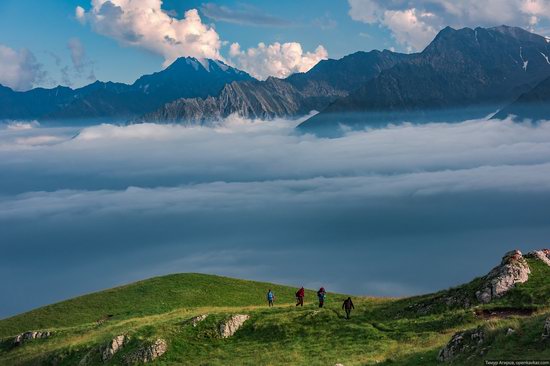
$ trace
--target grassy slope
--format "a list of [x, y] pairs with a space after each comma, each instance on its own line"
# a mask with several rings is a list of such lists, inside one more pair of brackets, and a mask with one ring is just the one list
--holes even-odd
[[[23, 330], [48, 328], [56, 333], [50, 339], [33, 341], [15, 349], [10, 349], [7, 342], [0, 346], [0, 365], [51, 363], [56, 356], [61, 365], [75, 365], [91, 349], [96, 349], [117, 334], [128, 333], [134, 340], [108, 364], [119, 366], [125, 353], [130, 352], [144, 341], [161, 337], [169, 342], [169, 350], [156, 364], [162, 365], [183, 364], [225, 365], [230, 364], [280, 364], [329, 365], [340, 362], [346, 365], [361, 365], [379, 362], [390, 364], [435, 365], [437, 353], [455, 331], [481, 325], [486, 327], [488, 336], [486, 355], [488, 359], [526, 357], [531, 358], [550, 359], [550, 350], [540, 339], [546, 308], [550, 302], [550, 268], [530, 261], [533, 274], [529, 282], [516, 288], [503, 303], [516, 304], [515, 298], [532, 298], [541, 309], [534, 317], [487, 321], [476, 318], [472, 310], [436, 308], [428, 313], [419, 313], [410, 305], [431, 299], [434, 295], [405, 299], [354, 298], [356, 308], [350, 321], [344, 320], [340, 306], [343, 295], [329, 294], [326, 308], [319, 311], [315, 304], [310, 303], [301, 309], [293, 306], [295, 288], [204, 275], [190, 274], [161, 277], [59, 303], [8, 319], [0, 321], [0, 337], [10, 336]], [[216, 330], [219, 323], [228, 316], [237, 313], [251, 314], [251, 318], [233, 338], [223, 340], [216, 337]], [[264, 295], [269, 286], [275, 290], [279, 306], [271, 309], [265, 308]], [[187, 319], [203, 312], [211, 315], [196, 328], [181, 323]], [[93, 321], [108, 313], [116, 315], [113, 319], [99, 326]], [[480, 356], [470, 360], [459, 360], [460, 364], [480, 365]], [[505, 337], [507, 327], [512, 327], [518, 331], [512, 336]], [[314, 293], [308, 292], [305, 300], [314, 301]]]
[[192, 274], [177, 274], [154, 278], [111, 289], [82, 296], [44, 307], [7, 319], [0, 321], [0, 338], [16, 334], [28, 330], [71, 326], [93, 322], [109, 314], [114, 315], [113, 320], [118, 320], [149, 315], [165, 313], [180, 308], [260, 305], [264, 303], [264, 294], [271, 287], [278, 299], [286, 299], [287, 303], [293, 301], [296, 289], [290, 287], [251, 281], [233, 279], [224, 277], [190, 273]]

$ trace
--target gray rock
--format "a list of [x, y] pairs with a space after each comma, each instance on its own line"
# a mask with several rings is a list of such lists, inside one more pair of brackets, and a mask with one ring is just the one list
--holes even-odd
[[161, 356], [167, 351], [168, 347], [167, 342], [163, 339], [159, 339], [150, 344], [143, 345], [135, 351], [129, 354], [125, 358], [125, 362], [130, 365], [138, 363], [147, 363], [155, 360]]
[[550, 338], [550, 317], [548, 317], [545, 322], [544, 327], [543, 333], [542, 335], [542, 339], [545, 340]]
[[515, 286], [516, 283], [523, 283], [528, 280], [530, 272], [530, 268], [519, 250], [515, 250], [505, 254], [500, 265], [494, 268], [489, 274], [484, 277], [484, 282], [480, 289], [476, 293], [476, 298], [482, 303], [488, 303], [497, 298], [502, 296]]
[[128, 342], [130, 338], [126, 335], [119, 335], [114, 338], [105, 346], [101, 350], [101, 354], [103, 362], [105, 362], [109, 360]]
[[240, 327], [249, 319], [249, 315], [236, 314], [232, 316], [225, 322], [220, 325], [219, 331], [222, 338], [227, 338], [233, 336]]
[[197, 325], [208, 317], [208, 314], [203, 314], [194, 317], [188, 320], [186, 323], [190, 323], [193, 327], [196, 327]]
[[340, 96], [348, 95], [345, 91], [339, 90], [323, 83], [310, 83], [304, 88], [298, 88], [287, 81], [271, 77], [264, 81], [253, 81], [233, 82], [226, 85], [217, 97], [197, 98], [181, 98], [165, 105], [156, 111], [139, 118], [136, 122], [167, 122], [193, 124], [209, 124], [235, 114], [241, 117], [253, 119], [271, 119], [278, 117], [304, 115], [313, 110], [319, 110]]
[[545, 263], [550, 266], [550, 249], [541, 249], [543, 250], [538, 250], [530, 252], [526, 255], [526, 257], [539, 259]]
[[13, 341], [13, 345], [15, 346], [19, 346], [26, 342], [30, 340], [39, 339], [44, 339], [50, 337], [52, 333], [48, 331], [29, 331], [20, 334], [15, 337]]
[[483, 343], [485, 336], [484, 332], [482, 328], [475, 328], [477, 329], [455, 333], [445, 347], [441, 349], [438, 355], [438, 361], [445, 362], [450, 362], [459, 355], [470, 349], [474, 349]]

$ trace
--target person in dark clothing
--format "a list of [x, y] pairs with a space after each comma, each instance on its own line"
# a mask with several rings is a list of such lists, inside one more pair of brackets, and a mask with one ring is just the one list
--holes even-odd
[[297, 302], [296, 306], [303, 306], [304, 297], [305, 295], [305, 291], [303, 287], [302, 287], [296, 292], [296, 296]]
[[352, 301], [350, 297], [349, 297], [345, 300], [344, 301], [342, 307], [345, 310], [346, 314], [346, 319], [350, 319], [350, 314], [352, 309], [354, 309], [354, 306]]
[[319, 301], [319, 308], [321, 308], [323, 307], [326, 296], [326, 292], [324, 288], [322, 286], [318, 292], [317, 290], [317, 294]]

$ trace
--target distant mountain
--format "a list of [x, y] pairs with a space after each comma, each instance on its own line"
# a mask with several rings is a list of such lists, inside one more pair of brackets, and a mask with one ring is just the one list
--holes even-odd
[[504, 119], [510, 116], [517, 120], [531, 120], [535, 121], [542, 120], [550, 120], [550, 78], [547, 78], [531, 90], [523, 94], [515, 101], [502, 109], [492, 117], [496, 119]]
[[318, 114], [299, 126], [300, 130], [331, 133], [342, 124], [358, 127], [405, 120], [413, 121], [461, 119], [486, 115], [518, 97], [550, 75], [550, 45], [546, 38], [526, 31], [520, 28], [502, 26], [488, 29], [481, 28], [456, 30], [448, 27], [441, 31], [425, 50], [383, 71], [344, 98], [340, 98]]
[[218, 96], [204, 99], [198, 98], [180, 99], [167, 104], [156, 111], [141, 117], [136, 121], [161, 122], [202, 123], [222, 118], [234, 113], [246, 118], [267, 118], [295, 116], [307, 114], [312, 110], [321, 110], [338, 98], [345, 96], [368, 80], [378, 75], [381, 71], [391, 67], [409, 58], [410, 56], [387, 51], [358, 52], [347, 56], [339, 60], [325, 60], [320, 62], [308, 72], [295, 74], [283, 80], [270, 77], [264, 81], [254, 81], [235, 82], [226, 85]]
[[17, 92], [7, 87], [0, 85], [0, 119], [23, 119], [36, 118], [52, 112], [57, 109], [69, 104], [74, 98], [76, 91], [69, 88], [60, 86], [52, 89], [37, 88], [26, 92]]
[[97, 82], [75, 90], [63, 87], [48, 89], [37, 88], [26, 92], [17, 92], [5, 87], [0, 88], [0, 119], [34, 118], [43, 119], [81, 119], [94, 117], [131, 118], [154, 110], [168, 102], [183, 97], [198, 97], [205, 98], [211, 95], [217, 95], [227, 83], [243, 80], [254, 80], [251, 76], [244, 72], [231, 67], [219, 61], [207, 60], [200, 61], [194, 58], [180, 58], [164, 70], [153, 74], [140, 77], [136, 82], [131, 85], [109, 82]]

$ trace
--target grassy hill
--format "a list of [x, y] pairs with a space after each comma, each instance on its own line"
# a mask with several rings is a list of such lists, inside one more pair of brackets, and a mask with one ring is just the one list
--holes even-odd
[[[476, 348], [459, 357], [454, 364], [479, 365], [483, 359], [550, 359], [550, 348], [541, 338], [544, 321], [550, 314], [550, 268], [536, 260], [529, 260], [532, 271], [529, 281], [517, 287], [497, 303], [469, 308], [440, 305], [441, 294], [462, 291], [475, 285], [475, 280], [470, 284], [436, 294], [403, 299], [354, 298], [355, 308], [351, 320], [346, 320], [340, 307], [345, 295], [328, 293], [326, 308], [318, 309], [314, 291], [307, 291], [305, 307], [294, 307], [294, 288], [271, 284], [198, 274], [181, 274], [159, 277], [65, 301], [0, 321], [0, 365], [123, 365], [125, 356], [149, 341], [159, 338], [165, 339], [169, 350], [151, 365], [333, 365], [340, 362], [346, 366], [375, 364], [438, 365], [437, 354], [455, 332], [481, 326], [487, 336], [482, 348]], [[233, 314], [247, 314], [251, 317], [232, 338], [221, 339], [217, 331], [220, 323]], [[130, 342], [108, 362], [103, 363], [99, 357], [98, 349], [119, 334], [129, 334]], [[529, 308], [534, 312], [528, 317], [511, 314], [506, 318], [479, 316], [479, 310], [492, 307]], [[19, 347], [12, 347], [13, 336], [27, 330], [47, 330], [52, 332], [52, 337], [30, 341]], [[265, 293], [270, 287], [277, 295], [277, 306], [269, 309], [265, 303]], [[208, 318], [193, 328], [187, 321], [199, 314], [209, 314]], [[113, 315], [100, 325], [95, 321]], [[513, 334], [507, 336], [508, 328], [514, 329]]]
[[[286, 286], [200, 274], [188, 273], [186, 274], [176, 274], [153, 278], [123, 286], [78, 297], [31, 311], [5, 320], [0, 321], [0, 337], [12, 335], [31, 329], [37, 329], [74, 326], [86, 323], [92, 323], [108, 315], [113, 315], [110, 321], [118, 321], [126, 319], [166, 313], [178, 309], [184, 308], [188, 309], [206, 307], [239, 307], [263, 305], [265, 301], [264, 293], [270, 288], [274, 291], [278, 299], [284, 299], [288, 302], [293, 302], [296, 289]], [[309, 295], [314, 294], [310, 290]]]

